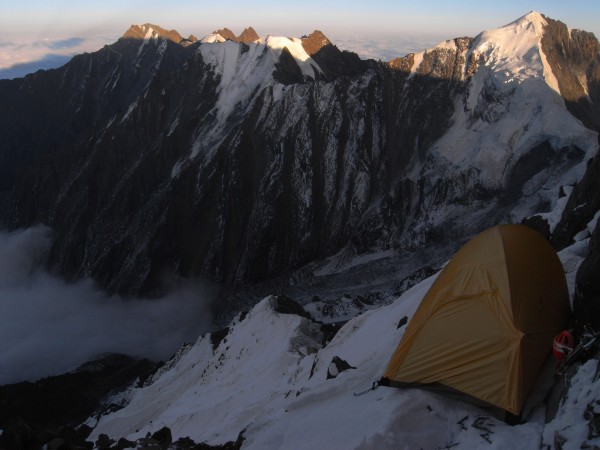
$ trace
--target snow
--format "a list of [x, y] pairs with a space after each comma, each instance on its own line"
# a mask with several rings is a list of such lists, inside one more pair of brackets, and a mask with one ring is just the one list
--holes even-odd
[[395, 251], [392, 249], [371, 253], [352, 256], [349, 258], [346, 257], [347, 249], [343, 249], [337, 254], [329, 258], [326, 264], [314, 271], [314, 276], [323, 276], [342, 272], [350, 268], [362, 265], [377, 260], [391, 257], [395, 255]]
[[[594, 396], [585, 390], [593, 373], [592, 363], [588, 363], [574, 382], [573, 395], [549, 429], [544, 429], [544, 399], [549, 384], [540, 382], [528, 401], [528, 422], [517, 426], [508, 426], [476, 406], [418, 389], [370, 388], [372, 383], [380, 378], [406, 327], [397, 325], [404, 316], [411, 318], [424, 295], [435, 280], [435, 275], [413, 287], [391, 304], [355, 317], [343, 326], [327, 345], [321, 349], [319, 329], [308, 319], [274, 312], [274, 297], [267, 297], [254, 307], [243, 320], [239, 317], [229, 326], [229, 333], [213, 352], [209, 336], [202, 337], [192, 346], [182, 349], [173, 362], [156, 375], [149, 386], [132, 390], [127, 396], [131, 401], [125, 408], [101, 418], [90, 437], [94, 439], [102, 432], [114, 438], [123, 436], [134, 440], [167, 425], [175, 438], [189, 436], [197, 442], [206, 442], [214, 445], [233, 440], [244, 430], [244, 449], [284, 448], [289, 449], [322, 448], [358, 449], [445, 448], [538, 449], [542, 439], [552, 443], [553, 430], [561, 430], [581, 416], [582, 400]], [[566, 264], [583, 259], [577, 256], [577, 243], [560, 257]], [[339, 372], [331, 362], [336, 355], [355, 368]], [[577, 427], [565, 434], [581, 444], [583, 428]], [[551, 361], [543, 371], [545, 380], [552, 379], [553, 365]], [[327, 380], [327, 372], [338, 376]]]
[[566, 443], [561, 447], [565, 450], [572, 450], [583, 448], [594, 448], [594, 444], [600, 445], [600, 438], [596, 437], [593, 441], [588, 442], [589, 447], [585, 447], [580, 444], [586, 440], [589, 430], [587, 421], [582, 420], [591, 405], [592, 414], [600, 415], [600, 409], [598, 399], [600, 399], [600, 383], [598, 379], [598, 361], [592, 359], [583, 364], [571, 380], [569, 394], [566, 398], [556, 418], [545, 427], [543, 434], [543, 444], [554, 444], [557, 434], [566, 439]]
[[[417, 389], [369, 388], [380, 377], [407, 326], [397, 327], [403, 317], [411, 318], [434, 279], [435, 275], [414, 286], [390, 304], [358, 315], [349, 308], [340, 319], [350, 319], [324, 347], [319, 327], [309, 319], [275, 312], [275, 297], [266, 297], [243, 318], [239, 316], [230, 325], [227, 337], [213, 350], [209, 335], [200, 337], [194, 345], [186, 347], [143, 388], [132, 388], [123, 398], [130, 402], [122, 409], [87, 423], [93, 426], [92, 440], [102, 433], [134, 440], [167, 425], [175, 438], [189, 436], [197, 442], [222, 444], [244, 433], [243, 449], [288, 448], [394, 449], [399, 448], [509, 448], [538, 449], [544, 444], [553, 445], [556, 431], [569, 440], [566, 448], [580, 448], [586, 437], [587, 426], [581, 419], [585, 406], [600, 397], [600, 388], [595, 377], [596, 362], [583, 364], [572, 381], [570, 391], [555, 420], [544, 425], [546, 386], [540, 382], [530, 397], [526, 424], [510, 427], [476, 406]], [[524, 205], [541, 192], [553, 199], [551, 212], [542, 214], [554, 230], [573, 188], [569, 186], [582, 177], [586, 162], [598, 149], [596, 133], [586, 129], [566, 109], [540, 43], [545, 21], [539, 13], [531, 13], [508, 25], [477, 36], [473, 49], [484, 61], [473, 76], [466, 100], [458, 99], [451, 129], [433, 147], [439, 157], [458, 167], [475, 169], [491, 186], [500, 187], [521, 156], [546, 139], [554, 149], [576, 145], [586, 152], [582, 163], [559, 175], [566, 195], [559, 200], [556, 179], [544, 174], [532, 178], [524, 187]], [[220, 77], [216, 107], [213, 112], [217, 123], [210, 136], [198, 135], [192, 147], [191, 158], [213, 147], [226, 128], [228, 119], [240, 109], [250, 109], [258, 95], [268, 88], [273, 102], [304, 95], [303, 86], [280, 86], [271, 76], [284, 47], [295, 58], [305, 78], [315, 78], [320, 70], [297, 39], [270, 36], [244, 46], [212, 35], [205, 38], [197, 50]], [[560, 252], [572, 302], [576, 273], [587, 252], [589, 236], [600, 216], [600, 210], [571, 246]], [[393, 256], [393, 250], [358, 256], [347, 250], [326, 261], [313, 275], [329, 275]], [[337, 356], [355, 368], [340, 372], [331, 361]], [[426, 52], [415, 54], [411, 77], [417, 71]], [[435, 47], [456, 50], [455, 41], [446, 41]], [[542, 370], [542, 378], [552, 378], [552, 362]], [[175, 177], [185, 164], [182, 160], [172, 168]], [[327, 85], [319, 91], [321, 101], [328, 99]], [[318, 306], [315, 302], [306, 309], [314, 312]], [[171, 123], [171, 132], [178, 124], [178, 117]], [[489, 92], [497, 99], [488, 103]], [[299, 183], [308, 183], [298, 173]], [[304, 201], [308, 206], [312, 199], [307, 195]], [[293, 114], [303, 114], [300, 106]]]
[[227, 40], [220, 35], [221, 34], [214, 33], [206, 36], [199, 42], [204, 43], [219, 43], [224, 42]]
[[555, 206], [551, 212], [538, 214], [541, 218], [546, 220], [549, 224], [550, 232], [553, 233], [562, 216], [565, 207], [572, 192], [574, 188], [571, 186], [563, 186], [564, 196], [558, 199]]
[[580, 163], [565, 169], [563, 173], [541, 172], [525, 183], [521, 200], [512, 213], [514, 218], [530, 215], [536, 206], [549, 201], [554, 209], [559, 199], [556, 184], [573, 185], [584, 175], [587, 160], [598, 151], [597, 134], [583, 126], [566, 108], [563, 100], [555, 88], [555, 79], [545, 61], [541, 46], [544, 18], [537, 13], [531, 13], [503, 27], [481, 33], [475, 40], [467, 60], [472, 57], [481, 63], [471, 78], [467, 99], [456, 99], [451, 128], [433, 145], [432, 150], [439, 158], [439, 166], [451, 165], [464, 170], [471, 168], [479, 174], [479, 178], [491, 189], [503, 188], [521, 158], [538, 145], [547, 141], [555, 152], [576, 146], [584, 151], [585, 155]]
[[294, 58], [299, 66], [304, 76], [310, 78], [315, 79], [317, 74], [322, 72], [320, 68], [305, 51], [301, 39], [296, 38], [292, 38], [272, 36], [267, 36], [269, 37], [259, 39], [257, 42], [265, 45], [279, 56], [285, 47]]

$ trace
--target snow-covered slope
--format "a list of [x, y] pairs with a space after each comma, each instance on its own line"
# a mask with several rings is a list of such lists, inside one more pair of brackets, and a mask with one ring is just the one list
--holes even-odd
[[[545, 427], [543, 399], [552, 380], [553, 362], [547, 363], [526, 407], [527, 424], [511, 427], [471, 404], [417, 389], [369, 388], [372, 382], [379, 379], [406, 327], [403, 318], [412, 316], [422, 298], [434, 280], [434, 275], [408, 291], [392, 304], [363, 314], [349, 321], [328, 344], [322, 347], [322, 335], [318, 325], [305, 317], [277, 312], [277, 297], [267, 297], [244, 316], [236, 319], [231, 323], [226, 337], [213, 349], [209, 335], [201, 337], [195, 344], [183, 348], [145, 387], [133, 389], [125, 395], [127, 406], [116, 412], [87, 422], [95, 427], [92, 439], [104, 432], [113, 438], [126, 437], [134, 441], [165, 426], [171, 429], [174, 440], [187, 435], [197, 442], [217, 444], [235, 440], [241, 431], [244, 437], [243, 449], [299, 449], [327, 447], [337, 449], [457, 448], [536, 449], [543, 443], [552, 444], [556, 430], [576, 448], [585, 441], [589, 444], [600, 443], [600, 438], [589, 439], [585, 433], [585, 422], [578, 416], [588, 404], [600, 398], [600, 384], [592, 383], [596, 361], [587, 363], [573, 381], [572, 393], [551, 423]], [[352, 367], [339, 373], [333, 363], [335, 356], [345, 361]], [[562, 261], [570, 264], [579, 257], [564, 252]]]
[[[555, 77], [544, 53], [541, 42], [546, 22], [542, 15], [536, 12], [532, 12], [505, 26], [481, 33], [464, 54], [463, 74], [469, 83], [464, 97], [455, 99], [456, 104], [449, 129], [430, 149], [434, 160], [420, 172], [432, 180], [439, 179], [444, 167], [457, 167], [463, 172], [471, 170], [483, 188], [501, 189], [510, 194], [516, 184], [523, 188], [517, 191], [519, 198], [508, 217], [517, 222], [529, 214], [540, 204], [557, 205], [560, 185], [573, 185], [584, 175], [587, 161], [598, 151], [597, 133], [588, 129], [567, 110]], [[453, 41], [447, 41], [434, 48], [416, 55], [411, 75], [422, 72], [424, 54], [453, 48]], [[564, 165], [562, 169], [551, 168], [527, 173], [539, 161], [553, 159]], [[430, 221], [435, 224], [440, 219], [433, 214]], [[577, 154], [575, 148], [583, 150], [585, 154]]]

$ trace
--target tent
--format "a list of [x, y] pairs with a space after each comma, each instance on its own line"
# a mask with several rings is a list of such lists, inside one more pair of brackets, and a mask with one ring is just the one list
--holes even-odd
[[539, 233], [523, 225], [500, 225], [480, 233], [464, 245], [444, 268], [425, 296], [409, 324], [401, 341], [391, 358], [380, 384], [401, 387], [408, 386], [441, 387], [451, 392], [465, 394], [478, 401], [519, 417], [532, 385], [552, 346], [553, 337], [565, 327], [570, 311], [568, 290], [562, 265], [551, 245]]

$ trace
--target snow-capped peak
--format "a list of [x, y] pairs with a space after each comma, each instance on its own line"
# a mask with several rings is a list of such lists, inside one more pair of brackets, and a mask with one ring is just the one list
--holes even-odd
[[226, 39], [221, 35], [217, 33], [213, 33], [208, 35], [201, 39], [201, 43], [221, 43], [226, 41]]
[[473, 46], [474, 52], [484, 56], [486, 60], [485, 65], [494, 71], [503, 83], [520, 83], [527, 79], [534, 78], [544, 79], [547, 85], [560, 95], [557, 79], [554, 75], [542, 48], [541, 41], [547, 22], [541, 14], [536, 12], [531, 12], [514, 21], [497, 29], [483, 32], [477, 37]]

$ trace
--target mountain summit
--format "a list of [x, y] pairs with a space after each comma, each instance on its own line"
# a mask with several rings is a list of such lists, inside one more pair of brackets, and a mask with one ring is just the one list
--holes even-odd
[[142, 25], [131, 25], [129, 29], [123, 34], [122, 38], [127, 39], [149, 39], [161, 37], [169, 40], [177, 44], [188, 41], [188, 42], [192, 42], [197, 39], [191, 35], [188, 39], [184, 38], [175, 30], [167, 30], [157, 25], [147, 23]]
[[229, 28], [225, 28], [213, 31], [212, 35], [219, 35], [226, 40], [230, 40], [235, 42], [239, 42], [248, 43], [256, 41], [260, 38], [254, 29], [251, 26], [244, 29], [240, 35], [236, 37], [234, 33]]

